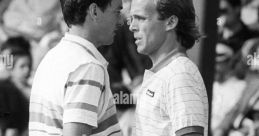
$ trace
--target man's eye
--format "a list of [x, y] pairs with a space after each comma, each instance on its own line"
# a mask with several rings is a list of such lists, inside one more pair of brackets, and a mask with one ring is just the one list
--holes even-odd
[[145, 17], [137, 16], [134, 18], [139, 21], [142, 21], [146, 19]]
[[127, 25], [131, 25], [132, 21], [132, 18], [130, 17], [128, 18], [127, 19]]

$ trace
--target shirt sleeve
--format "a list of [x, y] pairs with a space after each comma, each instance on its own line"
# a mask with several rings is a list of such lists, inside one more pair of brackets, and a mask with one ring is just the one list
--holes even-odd
[[185, 72], [187, 73], [182, 72], [184, 73], [178, 73], [171, 77], [169, 81], [168, 88], [166, 92], [166, 108], [173, 126], [173, 130], [176, 135], [176, 136], [180, 136], [186, 134], [204, 134], [204, 128], [207, 126], [206, 104], [204, 104], [203, 99], [207, 99], [206, 94], [202, 94], [206, 91], [203, 90], [202, 83], [197, 82], [193, 76], [189, 73]]
[[76, 122], [90, 125], [96, 127], [97, 127], [97, 115], [98, 105], [102, 91], [104, 90], [104, 69], [100, 66], [96, 64], [90, 63], [91, 64], [86, 64], [79, 67], [73, 72], [69, 74], [69, 77], [65, 87], [64, 102], [64, 108], [63, 123]]

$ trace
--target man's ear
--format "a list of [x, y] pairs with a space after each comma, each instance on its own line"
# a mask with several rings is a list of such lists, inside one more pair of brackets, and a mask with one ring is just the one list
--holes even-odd
[[92, 3], [89, 7], [88, 10], [88, 14], [90, 18], [94, 21], [98, 20], [97, 19], [97, 16], [98, 12], [97, 14], [98, 7], [96, 3]]
[[174, 15], [173, 15], [167, 19], [166, 24], [166, 29], [167, 31], [175, 29], [178, 23], [178, 17]]

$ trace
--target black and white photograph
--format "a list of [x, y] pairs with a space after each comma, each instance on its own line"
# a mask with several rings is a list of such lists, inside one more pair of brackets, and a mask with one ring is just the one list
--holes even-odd
[[259, 136], [259, 0], [115, 0], [0, 0], [0, 136]]

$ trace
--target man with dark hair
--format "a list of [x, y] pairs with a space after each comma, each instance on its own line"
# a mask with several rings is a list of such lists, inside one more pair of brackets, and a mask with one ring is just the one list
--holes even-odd
[[109, 76], [107, 70], [108, 63], [98, 51], [97, 48], [103, 45], [110, 45], [113, 41], [116, 29], [122, 22], [120, 12], [122, 8], [122, 4], [121, 0], [60, 0], [65, 22], [66, 22], [69, 28], [68, 31], [56, 47], [50, 50], [40, 64], [35, 74], [32, 89], [30, 103], [30, 112], [29, 135], [34, 136], [44, 135], [83, 136], [93, 135], [98, 136], [117, 136], [121, 134], [116, 115], [116, 110], [114, 104], [114, 100], [110, 89]]
[[186, 55], [186, 51], [192, 47], [200, 35], [195, 23], [195, 12], [192, 0], [133, 0], [132, 2], [130, 14], [131, 14], [130, 29], [134, 34], [138, 52], [147, 55], [151, 58], [153, 65], [151, 69], [145, 71], [144, 79], [138, 95], [136, 113], [136, 136], [160, 136], [164, 135], [171, 136], [207, 136], [208, 126], [208, 102], [206, 90], [203, 80], [197, 67]]

